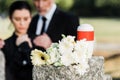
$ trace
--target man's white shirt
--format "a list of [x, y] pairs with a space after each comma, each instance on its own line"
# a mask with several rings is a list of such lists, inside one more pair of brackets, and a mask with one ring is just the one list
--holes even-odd
[[[44, 16], [47, 20], [46, 19], [45, 31], [43, 32], [46, 32], [48, 28], [48, 26], [51, 20], [54, 13], [56, 9], [56, 4], [53, 4], [53, 5], [47, 14]], [[39, 19], [37, 25], [36, 31], [36, 35], [40, 35], [42, 27], [43, 21], [42, 20], [42, 16], [39, 15]]]

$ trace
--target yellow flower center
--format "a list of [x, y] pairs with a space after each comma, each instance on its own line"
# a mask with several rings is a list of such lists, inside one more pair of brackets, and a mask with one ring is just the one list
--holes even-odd
[[45, 60], [45, 57], [43, 56], [40, 57], [42, 58], [40, 59]]

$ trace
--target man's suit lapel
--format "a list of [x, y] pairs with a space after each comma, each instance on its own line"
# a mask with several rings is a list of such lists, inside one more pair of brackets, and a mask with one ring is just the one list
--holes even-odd
[[34, 23], [35, 25], [33, 26], [37, 26], [33, 29], [35, 29], [35, 33], [36, 31], [39, 18], [39, 15], [36, 15], [35, 22]]
[[38, 23], [39, 15], [37, 15], [34, 17], [33, 18], [30, 25], [30, 29], [28, 30], [30, 34], [32, 34], [30, 33], [36, 34], [37, 25]]
[[53, 16], [49, 24], [47, 32], [49, 35], [52, 31], [53, 33], [53, 29], [58, 26], [55, 25], [57, 24], [59, 19], [58, 18], [58, 14], [59, 10], [57, 9], [56, 9], [54, 14], [53, 15]]

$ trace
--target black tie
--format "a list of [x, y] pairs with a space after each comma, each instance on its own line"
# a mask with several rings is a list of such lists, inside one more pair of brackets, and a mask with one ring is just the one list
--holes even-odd
[[41, 33], [42, 35], [45, 30], [46, 18], [44, 17], [42, 17], [43, 24], [42, 27]]

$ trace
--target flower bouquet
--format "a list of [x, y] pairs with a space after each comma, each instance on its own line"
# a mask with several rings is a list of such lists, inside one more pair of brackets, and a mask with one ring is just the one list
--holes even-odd
[[87, 68], [89, 68], [88, 61], [89, 57], [90, 59], [92, 55], [91, 54], [91, 53], [88, 48], [89, 48], [87, 41], [85, 39], [77, 41], [75, 41], [75, 37], [73, 36], [65, 36], [63, 35], [62, 41], [61, 39], [58, 43], [52, 43], [52, 45], [44, 52], [40, 50], [38, 50], [36, 49], [31, 52], [31, 54], [32, 64], [36, 66], [47, 65], [60, 66], [58, 67], [63, 66], [68, 66], [72, 65], [79, 74], [82, 75], [87, 71]]

